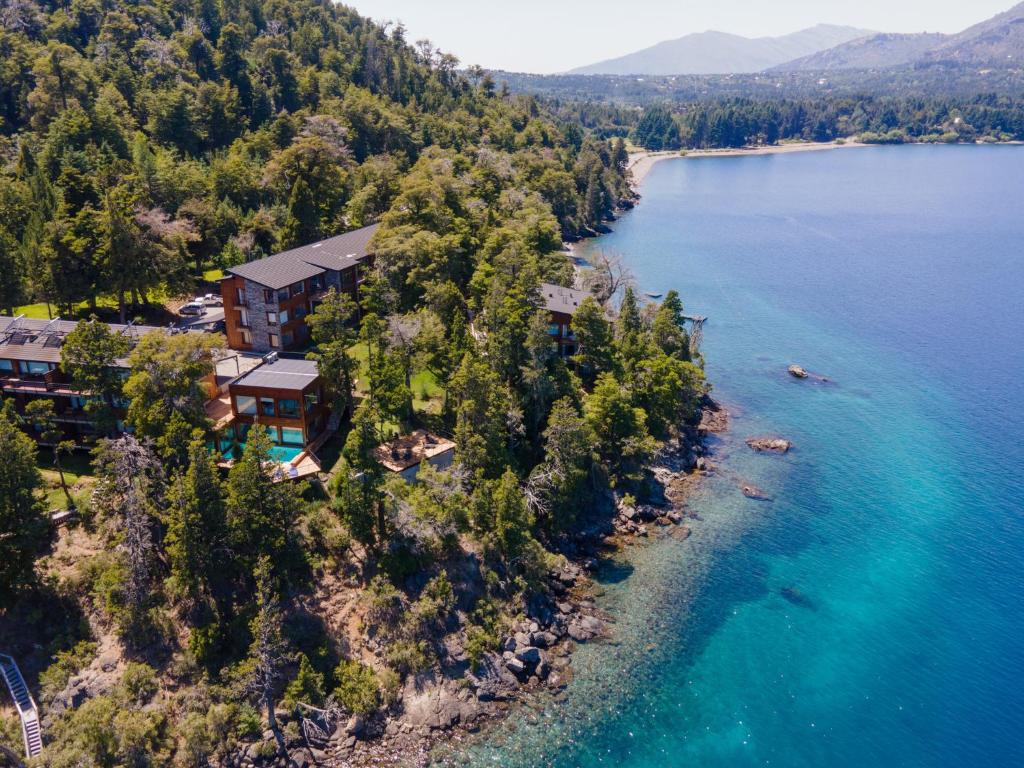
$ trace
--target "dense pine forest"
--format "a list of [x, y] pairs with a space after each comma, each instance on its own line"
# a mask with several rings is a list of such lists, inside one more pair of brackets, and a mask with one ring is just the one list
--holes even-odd
[[[102, 323], [82, 323], [64, 340], [62, 368], [96, 422], [111, 431], [88, 455], [60, 441], [46, 405], [20, 412], [7, 400], [0, 416], [0, 651], [16, 656], [41, 709], [46, 747], [33, 763], [46, 766], [253, 765], [309, 746], [311, 723], [344, 725], [343, 741], [388, 736], [419, 691], [454, 680], [462, 703], [487, 700], [482, 680], [498, 674], [502, 644], [526, 615], [565, 633], [552, 601], [572, 584], [573, 531], [595, 511], [642, 502], [652, 488], [647, 463], [696, 416], [705, 387], [700, 358], [693, 358], [681, 301], [673, 290], [660, 305], [641, 305], [615, 260], [595, 266], [573, 320], [575, 354], [562, 358], [553, 349], [539, 284], [571, 285], [575, 275], [561, 243], [598, 228], [629, 196], [624, 141], [603, 136], [594, 119], [501, 90], [483, 71], [460, 72], [454, 58], [325, 0], [209, 0], [13, 2], [0, 5], [0, 309], [11, 315], [39, 302], [66, 316], [131, 319], [190, 291], [212, 271], [378, 221], [375, 265], [356, 303], [332, 291], [309, 318], [315, 358], [342, 422], [328, 481], [310, 485], [273, 482], [270, 439], [258, 424], [226, 476], [211, 455], [201, 378], [212, 373], [218, 337], [152, 332], [133, 348]], [[454, 440], [456, 461], [449, 471], [422, 469], [414, 486], [384, 471], [373, 450], [394, 433], [424, 426]], [[0, 743], [20, 754], [19, 722], [8, 708], [0, 720]], [[53, 506], [75, 506], [79, 520], [57, 534], [46, 520]], [[122, 405], [129, 433], [115, 438], [111, 414]], [[112, 375], [111, 364], [127, 355], [131, 375]]]
[[[413, 195], [424, 180], [446, 193], [439, 215], [452, 213], [459, 240], [445, 246], [466, 251], [481, 242], [483, 229], [523, 208], [553, 214], [555, 235], [571, 236], [597, 224], [627, 191], [611, 147], [587, 139], [575, 124], [555, 122], [529, 97], [507, 98], [483, 73], [469, 78], [457, 73], [457, 61], [426, 43], [410, 46], [401, 27], [382, 29], [331, 3], [183, 2], [135, 3], [4, 3], [0, 32], [0, 157], [3, 161], [0, 207], [0, 260], [5, 276], [1, 308], [43, 300], [64, 308], [110, 296], [120, 304], [146, 302], [157, 287], [183, 294], [203, 268], [240, 262], [377, 220], [403, 195]], [[506, 187], [527, 193], [496, 205]]]

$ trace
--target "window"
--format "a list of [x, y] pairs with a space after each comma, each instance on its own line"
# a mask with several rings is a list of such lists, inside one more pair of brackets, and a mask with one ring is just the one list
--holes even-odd
[[252, 338], [251, 331], [247, 328], [242, 328], [241, 331], [242, 342], [247, 345], [252, 345]]
[[292, 346], [293, 342], [293, 334], [290, 332], [284, 334], [283, 339], [283, 344], [286, 348]]
[[280, 324], [283, 325], [289, 321], [289, 314], [288, 310], [281, 310], [279, 313]]
[[263, 294], [264, 302], [268, 304], [274, 303], [274, 291], [271, 289], [264, 289]]
[[305, 307], [300, 305], [293, 309], [293, 315], [294, 319], [299, 319], [305, 316], [306, 312]]
[[278, 312], [268, 311], [267, 314], [267, 318], [268, 324], [274, 325], [278, 325]]
[[51, 370], [51, 365], [44, 362], [28, 361], [27, 364], [27, 373], [34, 375], [43, 375], [47, 373]]
[[265, 416], [275, 416], [274, 400], [273, 398], [263, 397], [260, 400], [260, 413]]
[[13, 372], [13, 365], [12, 361], [5, 359], [0, 359], [0, 372]]
[[322, 291], [324, 288], [324, 279], [323, 275], [316, 275], [311, 280], [311, 291]]
[[574, 333], [570, 325], [566, 324], [563, 328], [563, 333], [565, 337], [570, 339], [574, 338]]
[[279, 411], [281, 417], [288, 418], [299, 418], [299, 401], [294, 399], [283, 399], [278, 401]]
[[318, 393], [314, 392], [304, 394], [305, 408], [306, 412], [308, 413], [318, 405], [319, 399]]
[[280, 347], [280, 338], [278, 334], [274, 333], [269, 333], [269, 344], [271, 347], [278, 348]]
[[304, 283], [300, 281], [291, 287], [291, 295], [294, 296], [304, 293]]
[[277, 299], [279, 303], [288, 300], [289, 296], [289, 292], [287, 288], [277, 290]]
[[237, 395], [235, 398], [235, 404], [236, 412], [240, 414], [252, 415], [256, 415], [257, 409], [256, 399], [254, 397], [242, 395]]
[[280, 431], [281, 435], [281, 443], [291, 445], [304, 445], [304, 438], [302, 429], [281, 427]]
[[245, 289], [242, 287], [236, 287], [236, 303], [240, 305], [245, 304], [246, 298]]
[[548, 334], [554, 336], [558, 336], [559, 334], [560, 328], [559, 324], [555, 323], [550, 323], [548, 326]]

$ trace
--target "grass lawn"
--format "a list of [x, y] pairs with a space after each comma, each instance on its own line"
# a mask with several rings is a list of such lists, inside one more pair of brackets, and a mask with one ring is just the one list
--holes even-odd
[[[444, 392], [432, 373], [424, 370], [413, 373], [410, 382], [413, 395], [413, 407], [415, 411], [422, 413], [435, 414], [440, 412], [443, 402]], [[365, 395], [368, 378], [368, 353], [367, 346], [363, 343], [357, 343], [348, 350], [357, 363], [356, 382], [356, 395]]]
[[[62, 456], [65, 480], [77, 506], [81, 508], [88, 503], [95, 482], [90, 454], [83, 451], [76, 451], [69, 455]], [[49, 447], [40, 447], [37, 462], [43, 481], [45, 493], [45, 506], [47, 511], [67, 508], [67, 500], [61, 487], [58, 472], [53, 468], [52, 451]]]

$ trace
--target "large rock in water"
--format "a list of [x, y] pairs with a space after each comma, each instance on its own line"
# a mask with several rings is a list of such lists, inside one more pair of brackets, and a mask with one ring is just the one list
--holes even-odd
[[799, 365], [793, 364], [788, 367], [788, 373], [793, 376], [797, 378], [803, 379], [808, 377], [808, 372]]
[[768, 452], [785, 453], [793, 447], [791, 442], [783, 438], [766, 436], [760, 437], [750, 437], [745, 440], [746, 444], [755, 451], [762, 452]]

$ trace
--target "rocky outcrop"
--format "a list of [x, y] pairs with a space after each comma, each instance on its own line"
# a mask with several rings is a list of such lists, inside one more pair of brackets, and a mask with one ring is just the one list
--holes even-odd
[[755, 451], [763, 452], [787, 453], [792, 447], [792, 443], [788, 440], [782, 438], [769, 436], [762, 436], [758, 437], [750, 437], [745, 440], [746, 444]]
[[796, 378], [803, 379], [808, 378], [809, 375], [807, 371], [799, 365], [793, 364], [788, 367], [788, 373], [792, 376]]

